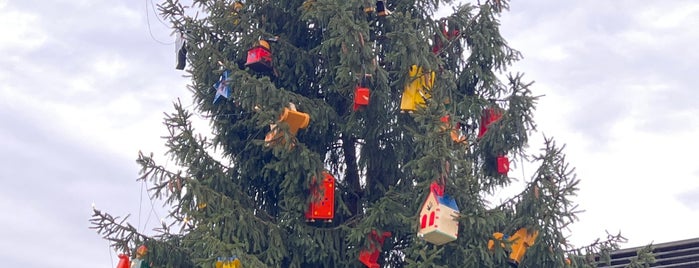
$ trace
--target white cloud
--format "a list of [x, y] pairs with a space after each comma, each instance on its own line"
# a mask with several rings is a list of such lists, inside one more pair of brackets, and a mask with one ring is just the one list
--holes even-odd
[[17, 52], [18, 51], [34, 50], [42, 46], [46, 41], [48, 37], [46, 33], [41, 30], [38, 26], [40, 23], [40, 18], [38, 15], [24, 12], [0, 9], [0, 29], [2, 29], [2, 38], [0, 38], [0, 51], [4, 50]]

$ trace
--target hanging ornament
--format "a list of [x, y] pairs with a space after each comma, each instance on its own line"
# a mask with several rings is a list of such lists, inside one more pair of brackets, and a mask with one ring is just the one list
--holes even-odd
[[233, 5], [234, 12], [238, 12], [244, 8], [244, 4], [240, 1], [235, 1]]
[[260, 72], [268, 72], [272, 71], [272, 55], [270, 46], [269, 42], [275, 42], [279, 39], [277, 37], [269, 39], [258, 40], [252, 48], [248, 50], [245, 66], [255, 71]]
[[234, 18], [233, 21], [233, 25], [237, 25], [236, 26], [239, 24], [240, 20], [238, 15], [241, 9], [242, 10], [244, 8], [244, 4], [240, 1], [235, 1], [232, 7], [232, 11], [231, 13]]
[[176, 37], [175, 46], [176, 44], [176, 69], [178, 70], [182, 70], [185, 68], [186, 64], [186, 58], [187, 50], [186, 46], [187, 46], [186, 42], [185, 33], [183, 32], [179, 32]]
[[120, 254], [118, 255], [119, 261], [116, 268], [130, 268], [129, 256], [125, 254]]
[[223, 257], [218, 257], [217, 260], [215, 264], [215, 268], [241, 268], [242, 266], [241, 262], [237, 257], [237, 256], [227, 258]]
[[309, 114], [297, 111], [294, 104], [290, 102], [290, 108], [285, 107], [282, 113], [281, 113], [279, 121], [275, 124], [270, 124], [271, 131], [265, 136], [265, 141], [268, 146], [276, 144], [281, 140], [283, 144], [283, 133], [279, 131], [278, 124], [283, 122], [287, 124], [289, 128], [289, 133], [293, 136], [295, 136], [299, 129], [303, 129], [307, 127], [310, 121], [310, 117]]
[[461, 127], [460, 123], [457, 122], [456, 126], [452, 128], [451, 127], [449, 114], [444, 116], [440, 118], [440, 120], [443, 124], [441, 128], [442, 131], [446, 131], [451, 128], [450, 135], [451, 139], [456, 143], [461, 143], [468, 144], [467, 137], [461, 133]]
[[130, 268], [150, 268], [150, 266], [144, 259], [148, 251], [147, 247], [144, 245], [142, 245], [137, 248], [136, 253], [136, 257], [132, 260]]
[[430, 191], [420, 210], [418, 237], [422, 238], [426, 241], [436, 245], [441, 245], [456, 240], [458, 236], [458, 222], [457, 218], [459, 214], [459, 209], [454, 199], [444, 193], [444, 187], [435, 182], [430, 185]]
[[[507, 240], [511, 242], [511, 250], [509, 254], [509, 262], [515, 267], [517, 267], [523, 258], [528, 248], [534, 245], [536, 239], [538, 235], [538, 231], [535, 230], [530, 232], [527, 228], [520, 228], [511, 236], [504, 235], [503, 233], [497, 232], [493, 234], [493, 238], [498, 241]], [[488, 249], [493, 250], [496, 242], [492, 239], [488, 243]], [[500, 247], [504, 248], [505, 244], [501, 242]]]
[[386, 9], [385, 1], [381, 0], [377, 0], [379, 1], [376, 1], [376, 10], [378, 15], [382, 17], [384, 17], [391, 14], [391, 12], [390, 11]]
[[306, 0], [302, 3], [302, 7], [305, 11], [309, 11], [314, 4], [315, 4], [316, 0]]
[[229, 82], [229, 78], [231, 74], [231, 70], [224, 70], [219, 79], [213, 86], [216, 91], [216, 94], [213, 102], [214, 104], [218, 102], [221, 97], [226, 98], [224, 99], [229, 99], [231, 94], [231, 86]]
[[334, 216], [334, 203], [335, 179], [328, 171], [322, 171], [323, 179], [320, 186], [316, 183], [315, 177], [312, 181], [310, 189], [311, 197], [308, 208], [305, 215], [307, 221], [324, 220], [331, 223]]
[[[365, 74], [361, 79], [360, 83], [356, 86], [354, 94], [354, 101], [353, 110], [356, 111], [361, 107], [365, 107], [368, 106], [370, 98], [370, 90], [366, 85], [366, 78], [371, 76], [369, 74]], [[360, 33], [360, 35], [360, 41], [362, 38]]]
[[365, 107], [368, 106], [369, 102], [370, 92], [369, 88], [358, 85], [355, 89], [353, 110], [356, 111], [361, 107]]
[[381, 251], [380, 250], [386, 238], [391, 237], [391, 232], [383, 232], [381, 236], [377, 234], [376, 230], [372, 230], [368, 237], [370, 240], [370, 246], [368, 250], [364, 249], [360, 250], [359, 258], [360, 262], [370, 268], [381, 268], [377, 262]]
[[440, 54], [445, 46], [446, 46], [443, 40], [450, 42], [457, 38], [460, 34], [459, 30], [453, 27], [449, 27], [446, 20], [442, 19], [439, 23], [439, 31], [435, 33], [433, 40], [432, 52], [435, 54]]
[[503, 110], [498, 107], [491, 107], [484, 109], [481, 118], [479, 127], [479, 131], [478, 138], [481, 138], [488, 130], [489, 125], [498, 120], [502, 117], [503, 112], [501, 111]]
[[368, 14], [372, 13], [376, 10], [375, 9], [372, 3], [368, 1], [364, 0], [366, 1], [363, 6], [364, 6], [364, 12]]
[[497, 171], [498, 173], [503, 175], [507, 175], [509, 171], [509, 160], [507, 156], [499, 156], [496, 158], [497, 164]]
[[430, 99], [431, 97], [430, 92], [433, 86], [435, 78], [435, 72], [423, 73], [421, 68], [416, 65], [412, 65], [409, 71], [409, 83], [405, 86], [401, 101], [401, 111], [404, 112], [406, 111], [411, 112], [415, 111], [418, 106], [424, 107], [426, 99]]

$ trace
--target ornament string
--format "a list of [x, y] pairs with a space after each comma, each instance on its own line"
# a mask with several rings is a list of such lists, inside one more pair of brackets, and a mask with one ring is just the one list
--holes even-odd
[[[149, 13], [150, 13], [148, 6], [149, 4], [149, 0], [145, 0], [145, 4], [146, 22], [148, 31], [151, 38], [153, 40], [162, 45], [171, 45], [175, 43], [176, 42], [165, 42], [161, 41], [156, 38], [155, 37], [152, 31], [152, 29], [150, 21], [150, 17]], [[166, 25], [160, 19], [156, 16], [160, 22], [164, 25]], [[153, 12], [155, 12], [155, 9], [153, 9]], [[153, 4], [151, 0], [151, 5]]]

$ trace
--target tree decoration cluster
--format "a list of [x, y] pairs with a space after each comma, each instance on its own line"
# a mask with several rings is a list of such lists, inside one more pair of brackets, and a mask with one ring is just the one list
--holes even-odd
[[[578, 210], [571, 198], [576, 194], [578, 182], [560, 147], [549, 137], [538, 155], [524, 153], [535, 127], [533, 113], [538, 99], [521, 73], [507, 74], [505, 70], [522, 57], [500, 34], [499, 18], [509, 7], [507, 0], [489, 0], [456, 4], [444, 18], [435, 18], [435, 11], [456, 3], [449, 1], [394, 0], [388, 1], [297, 0], [279, 1], [255, 0], [163, 0], [158, 8], [178, 34], [176, 68], [190, 74], [194, 105], [191, 112], [178, 101], [163, 121], [169, 133], [164, 139], [174, 167], [159, 165], [153, 155], [139, 154], [137, 161], [141, 168], [140, 180], [150, 183], [149, 197], [163, 200], [170, 213], [155, 235], [145, 235], [123, 219], [95, 209], [91, 226], [127, 258], [136, 256], [130, 250], [146, 244], [149, 253], [138, 258], [154, 267], [463, 267], [534, 267], [593, 266], [623, 238], [617, 235], [577, 249], [567, 241], [566, 228], [577, 220]], [[511, 163], [525, 162], [538, 166], [520, 194], [494, 201], [491, 194], [513, 184], [508, 174]], [[213, 136], [204, 138], [191, 127], [193, 113], [209, 120]], [[229, 261], [220, 256], [237, 256]]]

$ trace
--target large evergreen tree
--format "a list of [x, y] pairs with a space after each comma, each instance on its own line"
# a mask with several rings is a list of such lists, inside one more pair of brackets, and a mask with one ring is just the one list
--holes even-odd
[[[576, 252], [563, 235], [565, 227], [576, 220], [576, 206], [568, 199], [576, 193], [577, 181], [560, 148], [549, 138], [538, 155], [524, 156], [529, 136], [534, 130], [533, 114], [537, 98], [521, 74], [505, 75], [505, 69], [521, 57], [519, 52], [509, 47], [499, 31], [498, 17], [508, 8], [507, 0], [484, 0], [478, 3], [454, 3], [449, 0], [390, 0], [377, 2], [366, 0], [247, 0], [237, 4], [231, 0], [196, 0], [188, 7], [176, 0], [167, 0], [159, 6], [162, 13], [185, 38], [186, 56], [196, 108], [191, 112], [175, 102], [175, 111], [166, 117], [168, 154], [182, 168], [169, 171], [148, 155], [138, 155], [143, 178], [152, 184], [151, 194], [167, 201], [174, 224], [162, 227], [160, 235], [150, 237], [139, 233], [127, 223], [95, 209], [92, 225], [120, 251], [130, 252], [143, 243], [150, 249], [145, 259], [155, 267], [213, 267], [217, 257], [237, 256], [245, 267], [360, 267], [358, 255], [372, 246], [380, 248], [379, 262], [384, 267], [507, 267], [511, 242], [489, 251], [488, 242], [496, 231], [511, 235], [522, 227], [539, 234], [520, 263], [520, 267], [562, 267], [571, 250], [573, 266], [592, 265], [593, 261], [585, 255], [614, 244], [618, 236]], [[443, 245], [434, 245], [418, 237], [419, 211], [434, 181], [457, 202], [460, 211], [458, 239]], [[497, 205], [489, 202], [487, 197], [513, 180], [497, 170], [497, 156], [507, 156], [511, 161], [536, 163], [539, 167], [520, 194]], [[334, 220], [307, 222], [304, 216], [313, 197], [311, 188], [325, 169], [336, 178]], [[272, 71], [246, 69], [248, 52], [259, 40], [268, 40], [272, 55]], [[284, 108], [292, 107], [310, 116], [310, 125], [298, 131], [285, 123], [276, 124]], [[206, 140], [195, 133], [189, 120], [194, 112], [208, 117], [215, 137]], [[400, 112], [405, 88], [417, 80], [421, 86], [415, 112]], [[353, 109], [355, 89], [359, 84], [370, 90], [369, 106]], [[214, 86], [225, 72], [224, 82], [231, 86], [230, 96], [217, 98]], [[392, 233], [382, 245], [368, 238], [372, 231]], [[484, 131], [482, 118], [491, 112], [503, 114]], [[457, 4], [449, 15], [437, 19], [435, 10]], [[264, 141], [272, 130], [282, 134], [272, 141]], [[380, 14], [382, 3], [387, 12]]]

